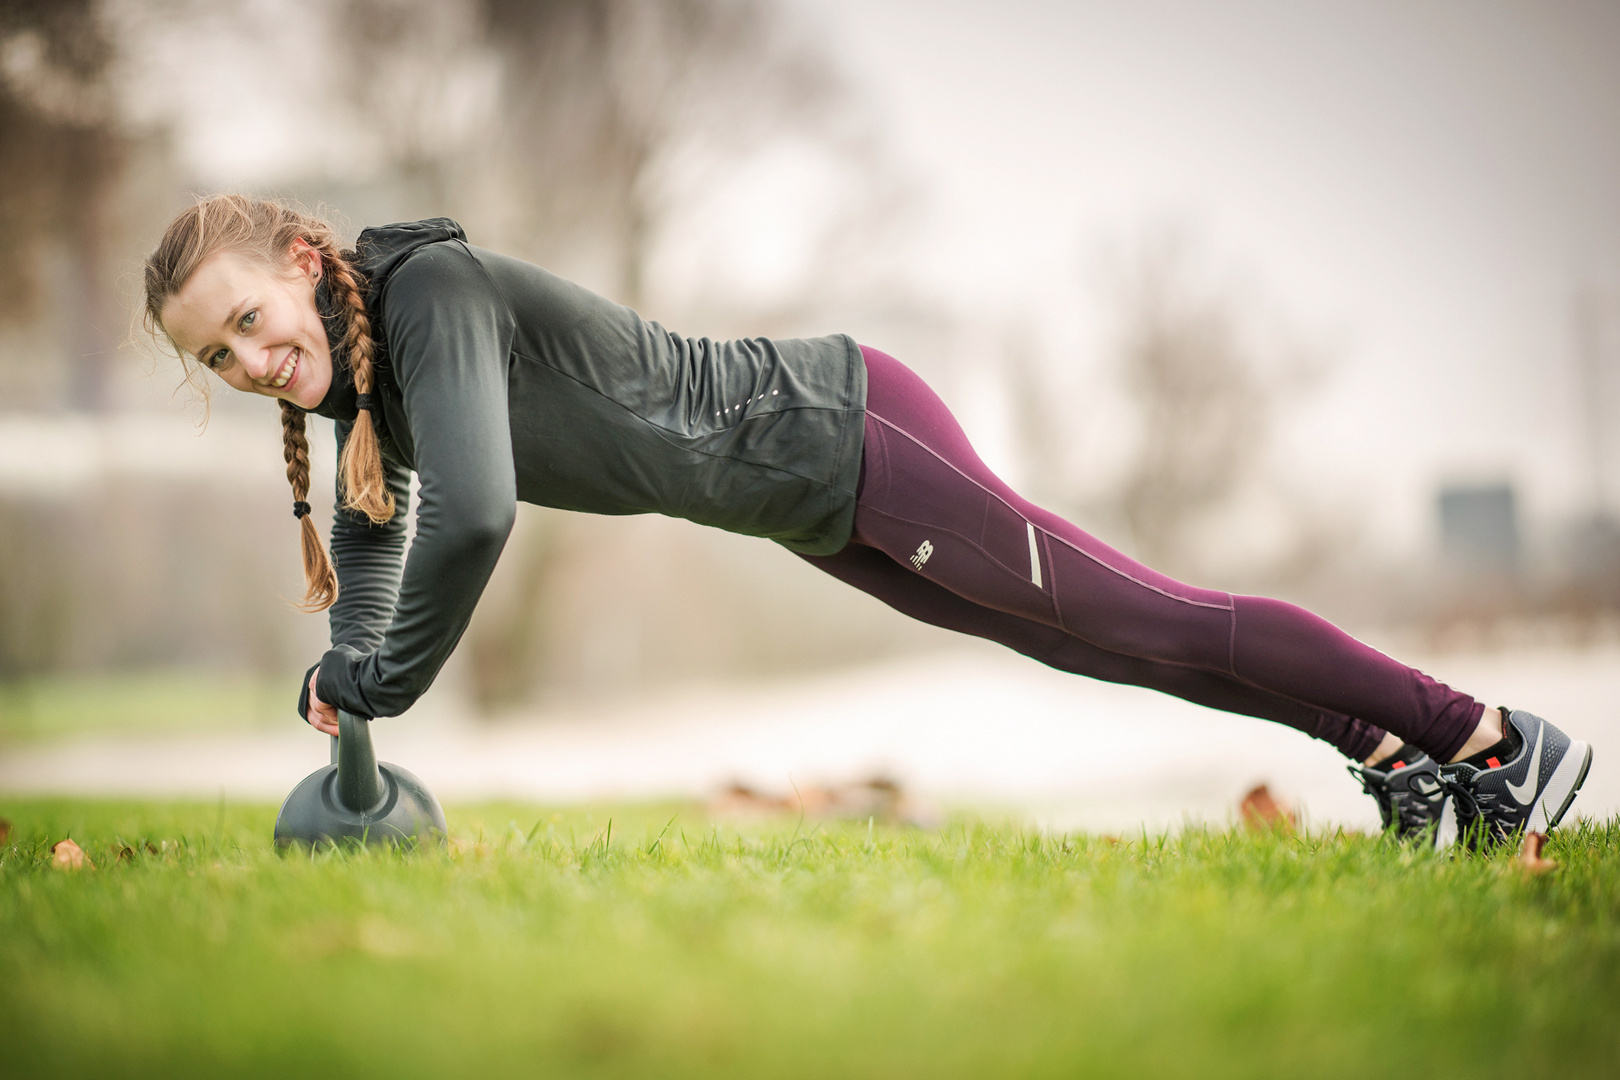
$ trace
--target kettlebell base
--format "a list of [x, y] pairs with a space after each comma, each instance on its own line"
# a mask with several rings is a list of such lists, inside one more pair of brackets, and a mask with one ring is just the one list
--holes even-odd
[[371, 846], [402, 845], [410, 846], [426, 842], [444, 843], [447, 830], [442, 807], [424, 784], [411, 772], [391, 763], [378, 762], [385, 792], [379, 805], [367, 811], [354, 811], [344, 805], [338, 797], [338, 766], [333, 764], [314, 771], [293, 789], [279, 811], [274, 830], [274, 841], [279, 850], [299, 842], [312, 846], [356, 843]]

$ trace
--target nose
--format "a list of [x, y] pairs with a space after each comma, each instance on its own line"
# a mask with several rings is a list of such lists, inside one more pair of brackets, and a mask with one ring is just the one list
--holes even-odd
[[275, 362], [268, 348], [250, 348], [238, 352], [238, 358], [245, 372], [255, 381], [262, 382], [270, 376], [275, 369]]

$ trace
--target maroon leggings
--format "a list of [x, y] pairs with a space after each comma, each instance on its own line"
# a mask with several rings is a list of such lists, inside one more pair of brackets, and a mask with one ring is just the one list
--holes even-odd
[[836, 555], [806, 558], [817, 567], [924, 622], [996, 641], [1059, 670], [1162, 691], [1202, 705], [1284, 723], [1330, 743], [1353, 760], [1369, 756], [1388, 730], [1443, 762], [1453, 757], [1473, 732], [1484, 706], [1353, 639], [1318, 616], [1280, 601], [1189, 587], [1140, 565], [1059, 517], [1022, 499], [983, 465], [948, 408], [917, 375], [888, 355], [862, 346], [869, 378], [864, 454], [852, 540]]

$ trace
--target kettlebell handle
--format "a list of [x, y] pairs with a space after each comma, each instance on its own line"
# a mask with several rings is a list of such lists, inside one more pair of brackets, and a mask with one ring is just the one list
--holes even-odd
[[332, 762], [337, 766], [336, 798], [346, 808], [359, 814], [376, 810], [386, 798], [386, 787], [379, 771], [367, 719], [339, 709], [338, 715], [340, 735], [331, 739]]

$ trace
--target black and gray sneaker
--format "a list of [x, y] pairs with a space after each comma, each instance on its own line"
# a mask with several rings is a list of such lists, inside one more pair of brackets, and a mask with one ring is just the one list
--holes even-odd
[[1545, 833], [1558, 824], [1573, 802], [1589, 771], [1593, 752], [1585, 741], [1573, 740], [1549, 722], [1526, 711], [1505, 709], [1505, 761], [1487, 751], [1463, 761], [1441, 766], [1441, 776], [1456, 805], [1456, 824], [1463, 838], [1472, 845], [1483, 839], [1496, 842], [1507, 840], [1519, 830]]
[[1439, 765], [1420, 749], [1410, 744], [1403, 744], [1395, 754], [1374, 766], [1352, 764], [1347, 767], [1377, 803], [1385, 830], [1393, 829], [1398, 838], [1403, 839], [1428, 834], [1430, 842], [1438, 834], [1447, 796]]

